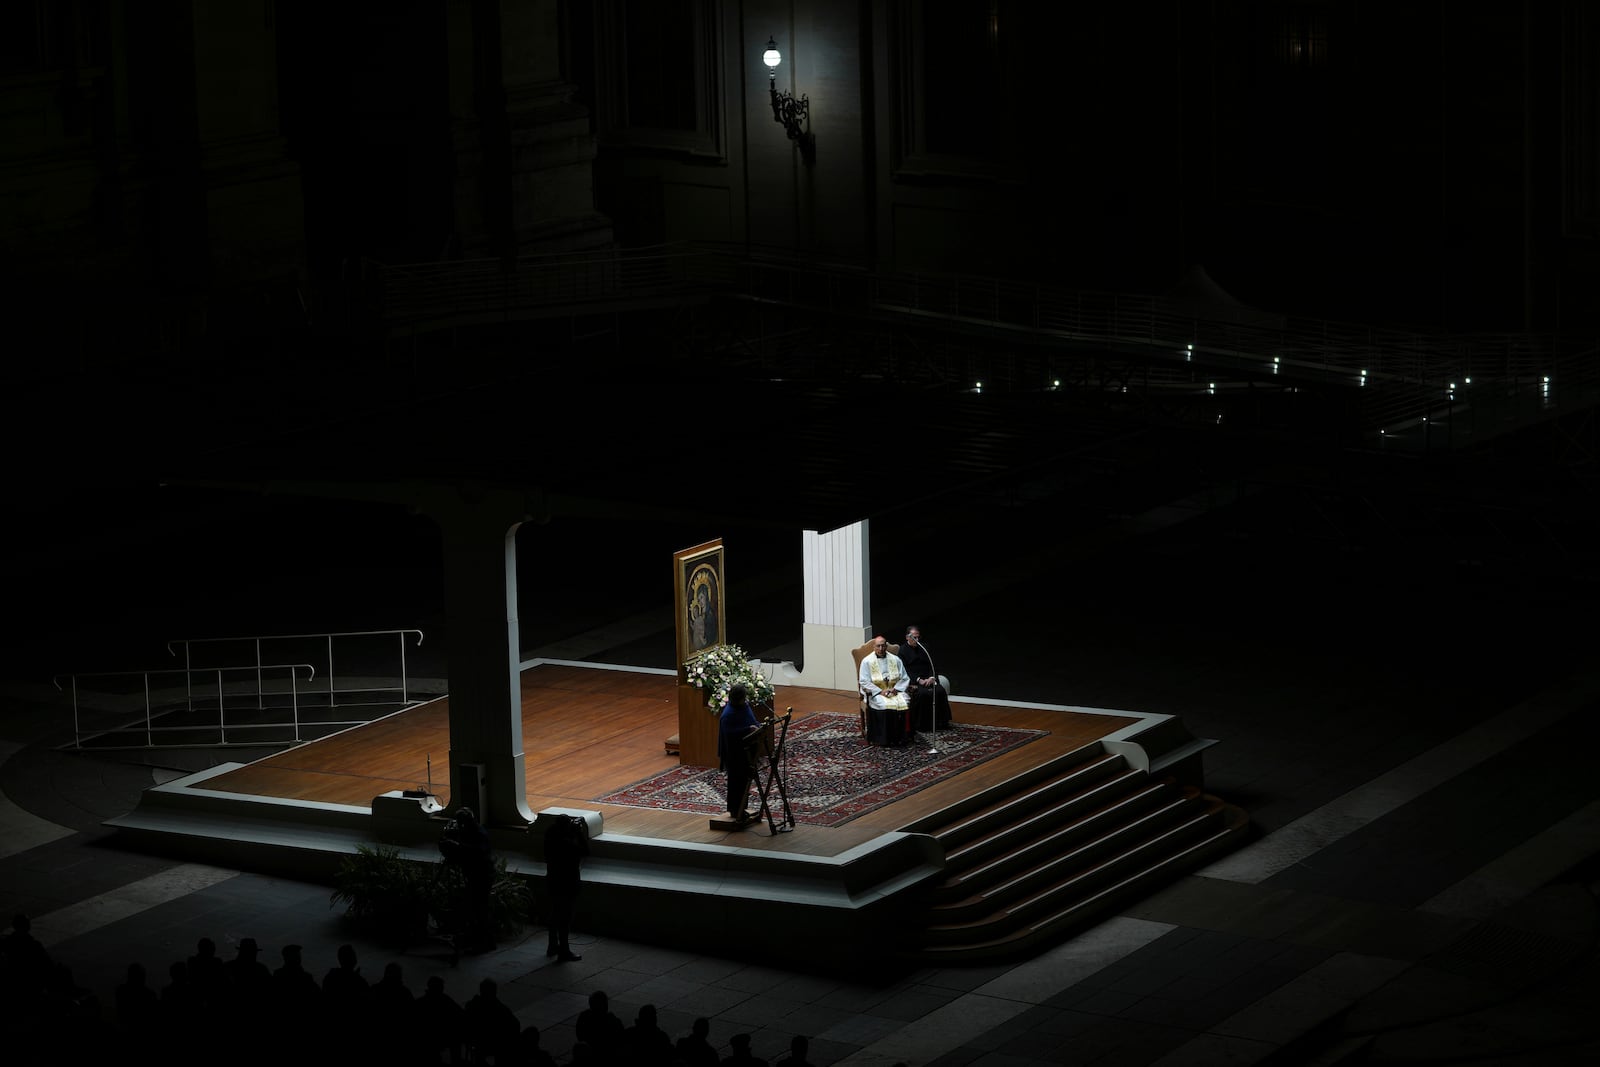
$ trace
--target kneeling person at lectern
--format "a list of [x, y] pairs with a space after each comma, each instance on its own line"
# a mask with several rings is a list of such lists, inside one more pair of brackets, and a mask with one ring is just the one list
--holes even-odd
[[753, 771], [746, 740], [758, 725], [745, 688], [742, 684], [736, 684], [730, 689], [728, 701], [721, 710], [719, 718], [718, 752], [720, 768], [727, 774], [727, 810], [732, 819], [743, 822], [752, 819], [747, 806]]
[[[859, 686], [868, 703], [869, 721], [869, 739], [882, 743], [901, 744], [908, 740], [910, 735], [908, 690], [910, 677], [901, 659], [889, 651], [886, 639], [877, 635], [872, 641], [873, 651], [862, 658], [858, 678]], [[881, 736], [877, 728], [881, 725]]]

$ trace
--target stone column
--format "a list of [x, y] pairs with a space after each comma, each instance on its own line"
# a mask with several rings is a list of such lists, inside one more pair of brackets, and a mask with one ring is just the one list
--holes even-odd
[[279, 120], [276, 42], [272, 0], [238, 0], [225, 4], [191, 2], [195, 120], [198, 139], [202, 205], [213, 283], [225, 286], [297, 278], [303, 261], [303, 204], [298, 167], [289, 160]]
[[457, 160], [456, 215], [462, 255], [467, 258], [581, 250], [611, 245], [611, 222], [594, 207], [593, 166], [596, 150], [587, 109], [574, 102], [576, 88], [562, 78], [558, 4], [553, 0], [452, 0], [448, 17], [452, 133]]
[[[521, 494], [468, 488], [455, 493], [430, 493], [424, 508], [441, 526], [444, 556], [450, 728], [450, 807], [475, 802], [481, 822], [489, 827], [522, 827], [534, 820], [526, 802], [526, 777], [522, 729], [515, 531], [531, 515]], [[471, 779], [469, 768], [482, 767], [483, 785]]]

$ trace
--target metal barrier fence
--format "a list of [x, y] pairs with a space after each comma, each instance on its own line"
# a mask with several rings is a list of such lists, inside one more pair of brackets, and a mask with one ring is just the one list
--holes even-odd
[[[289, 634], [177, 639], [167, 642], [168, 653], [176, 656], [181, 648], [185, 671], [210, 669], [212, 664], [194, 662], [197, 645], [224, 653], [225, 660], [221, 665], [231, 669], [254, 669], [259, 672], [263, 667], [263, 646], [274, 647], [303, 655], [317, 648], [326, 681], [321, 693], [327, 696], [327, 707], [393, 703], [396, 694], [401, 705], [411, 704], [405, 642], [414, 635], [418, 647], [423, 639], [423, 632], [417, 629], [366, 630], [316, 634]], [[358, 639], [375, 639], [374, 643], [391, 638], [395, 639], [398, 656], [398, 686], [367, 685], [340, 687], [335, 652], [337, 642], [347, 650]], [[370, 696], [391, 694], [390, 700], [340, 700], [344, 696]], [[243, 656], [225, 657], [229, 650], [245, 652]], [[256, 695], [259, 707], [264, 696], [258, 684]]]
[[[210, 668], [202, 673], [214, 683], [196, 699], [195, 671], [177, 668], [141, 671], [81, 673], [53, 678], [57, 689], [67, 689], [71, 694], [74, 740], [71, 747], [102, 749], [137, 747], [215, 747], [220, 745], [261, 743], [259, 732], [291, 730], [289, 740], [302, 741], [299, 687], [302, 670], [307, 683], [316, 676], [313, 665], [303, 664], [261, 664], [246, 668]], [[279, 721], [252, 721], [244, 709], [259, 712], [264, 678], [276, 678], [281, 671], [291, 717], [287, 724]], [[230, 723], [226, 675], [246, 671], [255, 675], [256, 708], [234, 706], [235, 719]], [[187, 699], [183, 708], [163, 698], [163, 689], [152, 690], [152, 678], [182, 675]], [[95, 704], [86, 707], [79, 683], [95, 680]], [[256, 732], [257, 738], [243, 742], [238, 734]], [[242, 688], [235, 686], [232, 691], [236, 697]]]
[[[376, 716], [350, 713], [353, 708], [403, 709], [414, 704], [406, 655], [407, 640], [421, 644], [423, 632], [415, 629], [177, 639], [168, 643], [168, 653], [183, 656], [183, 667], [134, 671], [96, 672], [57, 676], [55, 685], [71, 692], [74, 748], [193, 747], [301, 743], [312, 728], [320, 735], [370, 721]], [[338, 667], [364, 654], [370, 678], [365, 680]], [[200, 647], [213, 654], [203, 662], [195, 662]], [[387, 657], [397, 651], [397, 667]], [[374, 666], [375, 653], [385, 661]]]

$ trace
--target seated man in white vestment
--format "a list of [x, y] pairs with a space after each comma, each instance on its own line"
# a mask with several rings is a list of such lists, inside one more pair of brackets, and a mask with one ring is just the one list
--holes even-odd
[[907, 692], [911, 679], [901, 659], [889, 651], [886, 639], [878, 635], [872, 642], [872, 652], [862, 658], [858, 678], [859, 685], [867, 704], [867, 733], [869, 741], [876, 744], [903, 744], [911, 740], [910, 705]]

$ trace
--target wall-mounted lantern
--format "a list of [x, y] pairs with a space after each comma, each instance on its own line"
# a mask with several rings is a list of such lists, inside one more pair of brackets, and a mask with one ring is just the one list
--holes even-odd
[[797, 100], [789, 91], [779, 91], [776, 87], [776, 70], [783, 58], [773, 38], [769, 37], [762, 59], [769, 70], [769, 91], [774, 120], [782, 124], [789, 139], [795, 142], [805, 162], [809, 165], [813, 160], [814, 140], [809, 130], [809, 101], [804, 93]]

